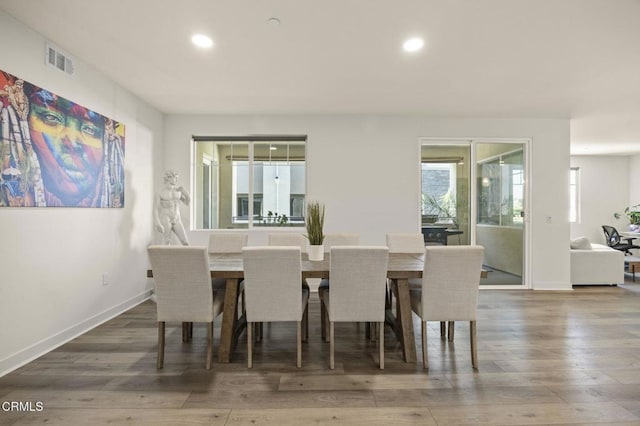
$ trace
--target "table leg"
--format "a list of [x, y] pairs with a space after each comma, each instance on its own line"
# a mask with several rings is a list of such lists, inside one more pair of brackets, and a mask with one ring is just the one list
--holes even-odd
[[398, 329], [401, 333], [400, 339], [402, 344], [405, 363], [416, 362], [416, 351], [411, 308], [408, 279], [397, 279], [397, 318], [399, 321], [399, 325]]
[[222, 323], [221, 326], [221, 334], [219, 348], [218, 361], [221, 363], [230, 363], [234, 344], [236, 324], [237, 322], [237, 312], [238, 308], [237, 304], [238, 300], [238, 279], [227, 279]]

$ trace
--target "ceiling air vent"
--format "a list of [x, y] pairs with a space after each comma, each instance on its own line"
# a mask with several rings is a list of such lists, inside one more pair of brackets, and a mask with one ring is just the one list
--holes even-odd
[[74, 76], [74, 61], [71, 57], [56, 46], [49, 42], [47, 42], [45, 56], [45, 60], [48, 65], [66, 73], [67, 75]]

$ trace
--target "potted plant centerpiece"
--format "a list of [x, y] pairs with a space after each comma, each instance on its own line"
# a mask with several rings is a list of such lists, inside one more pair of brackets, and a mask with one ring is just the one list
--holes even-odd
[[317, 202], [310, 202], [307, 207], [306, 226], [307, 233], [306, 237], [309, 242], [308, 252], [309, 260], [316, 261], [323, 260], [324, 254], [324, 246], [323, 248], [324, 235], [323, 231], [325, 210], [324, 205]]
[[640, 204], [625, 208], [624, 213], [628, 218], [630, 223], [629, 230], [631, 232], [640, 232]]

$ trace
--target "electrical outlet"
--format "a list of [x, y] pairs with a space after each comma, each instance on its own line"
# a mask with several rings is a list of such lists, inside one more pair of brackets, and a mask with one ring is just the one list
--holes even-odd
[[108, 274], [105, 272], [106, 273], [102, 273], [102, 285], [104, 286], [109, 285], [109, 283]]

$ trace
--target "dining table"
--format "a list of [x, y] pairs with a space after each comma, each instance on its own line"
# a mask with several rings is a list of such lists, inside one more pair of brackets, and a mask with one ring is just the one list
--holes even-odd
[[[389, 302], [386, 307], [386, 324], [391, 327], [402, 347], [404, 361], [408, 363], [416, 362], [416, 349], [411, 308], [409, 280], [413, 278], [421, 278], [424, 266], [424, 255], [417, 253], [390, 253], [387, 271], [387, 279], [395, 281], [394, 292], [396, 297], [395, 312]], [[211, 253], [209, 257], [209, 270], [212, 278], [222, 278], [226, 280], [226, 287], [220, 339], [218, 351], [218, 362], [227, 364], [231, 361], [236, 344], [246, 325], [246, 320], [239, 313], [238, 303], [240, 292], [240, 284], [244, 277], [242, 253]], [[323, 261], [311, 261], [304, 252], [301, 257], [302, 279], [315, 278], [330, 279], [330, 253], [325, 253]], [[147, 276], [152, 278], [153, 274], [149, 269]]]

